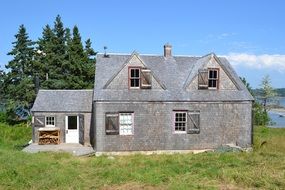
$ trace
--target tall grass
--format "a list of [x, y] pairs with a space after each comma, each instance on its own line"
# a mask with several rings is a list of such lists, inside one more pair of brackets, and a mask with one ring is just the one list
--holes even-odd
[[[254, 143], [255, 151], [248, 153], [204, 153], [195, 155], [191, 154], [157, 155], [143, 156], [145, 155], [119, 156], [112, 158], [104, 156], [98, 157], [75, 157], [65, 153], [45, 153], [29, 154], [17, 150], [18, 145], [30, 138], [30, 129], [22, 126], [15, 127], [1, 126], [0, 139], [5, 135], [6, 142], [2, 140], [0, 147], [5, 147], [4, 149], [0, 148], [0, 189], [113, 189], [211, 189], [284, 189], [285, 185], [285, 129], [273, 129], [262, 127], [255, 127], [255, 134]], [[5, 133], [1, 130], [7, 130]]]

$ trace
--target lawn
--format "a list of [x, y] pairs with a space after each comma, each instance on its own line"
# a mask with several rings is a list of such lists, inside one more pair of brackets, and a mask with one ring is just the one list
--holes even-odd
[[147, 156], [143, 155], [123, 156], [108, 157], [104, 156], [98, 157], [75, 157], [66, 153], [41, 153], [33, 154], [25, 153], [20, 151], [22, 145], [29, 141], [31, 136], [31, 128], [21, 125], [11, 127], [5, 124], [0, 124], [0, 189], [143, 189], [251, 189], [285, 189], [285, 129], [276, 129], [261, 127], [255, 127], [254, 143], [254, 151], [249, 153], [205, 153], [197, 154], [153, 155]]

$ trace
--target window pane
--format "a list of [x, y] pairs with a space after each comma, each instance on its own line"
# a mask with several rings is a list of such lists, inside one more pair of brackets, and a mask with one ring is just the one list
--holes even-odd
[[135, 82], [134, 86], [137, 87], [139, 87], [139, 79], [134, 79], [135, 81], [133, 82]]
[[132, 70], [131, 68], [131, 77], [134, 77], [135, 76], [134, 72], [135, 73], [133, 68]]
[[77, 129], [77, 116], [68, 116], [68, 129]]

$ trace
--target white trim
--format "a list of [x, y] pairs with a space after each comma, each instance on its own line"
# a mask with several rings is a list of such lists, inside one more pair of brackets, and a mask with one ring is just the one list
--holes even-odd
[[[45, 127], [55, 127], [55, 116], [45, 116]], [[53, 122], [54, 124], [53, 125], [47, 124], [47, 118], [53, 118]]]
[[[126, 136], [130, 135], [134, 135], [134, 113], [126, 112], [124, 113], [119, 113], [119, 135]], [[120, 124], [121, 118], [120, 119], [121, 115], [123, 115], [124, 114], [130, 114], [131, 118], [131, 123], [132, 121], [131, 126], [131, 134], [123, 134], [121, 131], [121, 122]]]
[[[176, 134], [187, 134], [187, 111], [173, 111], [174, 113], [173, 118], [174, 116], [173, 121], [173, 133]], [[185, 115], [185, 131], [177, 131], [175, 130], [176, 116], [177, 113], [184, 113]]]

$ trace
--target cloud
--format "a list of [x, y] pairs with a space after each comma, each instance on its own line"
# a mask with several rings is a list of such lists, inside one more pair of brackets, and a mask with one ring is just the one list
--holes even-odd
[[285, 55], [275, 54], [269, 55], [271, 54], [263, 54], [259, 55], [243, 53], [230, 53], [230, 54], [223, 56], [226, 57], [233, 66], [243, 66], [251, 68], [260, 69], [271, 69], [276, 70], [281, 72], [285, 72]]

